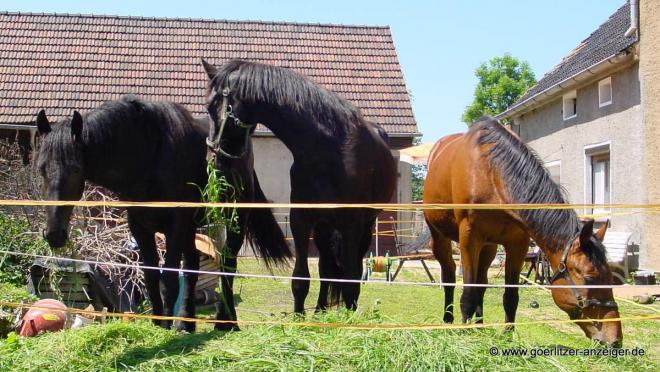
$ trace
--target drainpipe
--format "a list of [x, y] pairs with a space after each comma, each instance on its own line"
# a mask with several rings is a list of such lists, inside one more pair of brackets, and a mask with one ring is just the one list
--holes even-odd
[[638, 31], [639, 17], [639, 8], [638, 6], [639, 0], [630, 0], [630, 15], [631, 23], [629, 29], [624, 33], [625, 37], [631, 37], [634, 33]]

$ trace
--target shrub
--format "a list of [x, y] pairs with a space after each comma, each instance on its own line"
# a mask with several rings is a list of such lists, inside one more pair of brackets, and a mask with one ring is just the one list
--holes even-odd
[[[23, 218], [0, 213], [0, 250], [40, 254], [48, 253], [50, 250], [45, 242], [37, 233], [30, 231], [30, 224]], [[33, 257], [13, 255], [5, 253], [0, 253], [0, 283], [10, 283], [16, 285], [24, 285], [33, 259]]]

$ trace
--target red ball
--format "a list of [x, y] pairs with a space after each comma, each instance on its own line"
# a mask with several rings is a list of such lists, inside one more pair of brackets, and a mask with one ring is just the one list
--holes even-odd
[[34, 303], [32, 306], [40, 308], [31, 308], [23, 317], [21, 329], [19, 335], [27, 337], [35, 336], [45, 332], [63, 330], [67, 319], [66, 309], [68, 308], [61, 302], [53, 299], [43, 299]]

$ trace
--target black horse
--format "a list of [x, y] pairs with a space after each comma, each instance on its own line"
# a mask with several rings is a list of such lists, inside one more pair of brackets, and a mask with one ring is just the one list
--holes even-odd
[[[287, 69], [235, 59], [218, 68], [202, 61], [210, 80], [208, 94], [208, 110], [214, 124], [208, 142], [212, 150], [226, 157], [242, 157], [246, 153], [254, 123], [261, 123], [272, 131], [291, 151], [294, 159], [290, 173], [291, 185], [291, 203], [386, 203], [390, 201], [397, 178], [396, 165], [389, 149], [387, 135], [381, 127], [364, 119], [358, 109], [336, 94], [323, 88], [305, 77]], [[319, 251], [319, 273], [322, 278], [360, 279], [362, 274], [362, 260], [371, 243], [373, 225], [380, 210], [365, 208], [345, 208], [341, 209], [291, 209], [290, 220], [296, 251], [296, 260], [293, 276], [310, 277], [307, 261], [310, 234], [314, 229], [314, 240]], [[342, 298], [349, 309], [356, 309], [360, 290], [359, 284], [322, 282], [316, 310], [324, 310], [328, 305], [328, 293], [333, 303]], [[304, 313], [304, 302], [309, 290], [309, 280], [293, 280], [292, 285], [296, 312]]]
[[[205, 142], [208, 132], [208, 120], [196, 119], [181, 105], [165, 102], [148, 102], [132, 96], [126, 96], [120, 100], [108, 102], [83, 117], [75, 110], [72, 118], [51, 126], [43, 109], [37, 116], [37, 125], [41, 141], [36, 165], [44, 180], [44, 197], [49, 200], [80, 200], [86, 180], [105, 187], [127, 201], [200, 201], [200, 191], [207, 183]], [[184, 269], [199, 270], [199, 258], [194, 242], [196, 229], [204, 218], [196, 208], [163, 208], [133, 207], [128, 209], [128, 221], [129, 227], [138, 244], [144, 264], [148, 266], [159, 266], [154, 234], [161, 231], [166, 237], [165, 268], [179, 268], [183, 256]], [[280, 229], [270, 209], [240, 209], [238, 221], [239, 232], [228, 232], [225, 264], [235, 270], [236, 254], [240, 248], [246, 233], [254, 248], [265, 258], [279, 263], [291, 255]], [[173, 271], [145, 270], [145, 280], [154, 315], [172, 316], [179, 289], [178, 273]], [[224, 172], [242, 175], [244, 188], [240, 193], [239, 201], [266, 202], [254, 172], [250, 147], [247, 157], [231, 164], [232, 169], [222, 168]], [[62, 247], [67, 240], [69, 223], [73, 207], [67, 206], [47, 207], [47, 225], [44, 236], [52, 247]], [[183, 300], [179, 316], [195, 317], [194, 291], [198, 274], [186, 273]], [[236, 320], [230, 279], [222, 279], [223, 300], [218, 306], [217, 320]], [[195, 322], [177, 323], [179, 330], [194, 331]], [[216, 329], [232, 328], [236, 323], [220, 323]], [[171, 321], [154, 321], [167, 329], [173, 325]], [[162, 298], [159, 289], [161, 281], [163, 285]]]

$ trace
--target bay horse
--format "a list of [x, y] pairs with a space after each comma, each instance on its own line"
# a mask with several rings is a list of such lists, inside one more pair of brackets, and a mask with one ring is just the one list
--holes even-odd
[[[209, 78], [207, 108], [213, 123], [207, 143], [213, 151], [229, 158], [243, 156], [255, 123], [262, 123], [292, 152], [293, 162], [290, 172], [291, 191], [290, 198], [291, 203], [386, 203], [390, 201], [397, 181], [397, 168], [388, 146], [388, 136], [380, 126], [364, 119], [360, 110], [338, 95], [318, 85], [302, 75], [288, 69], [240, 60], [232, 60], [218, 68], [202, 60], [203, 65]], [[344, 279], [360, 279], [362, 275], [362, 260], [371, 243], [373, 226], [380, 210], [365, 208], [315, 209], [300, 209], [292, 208], [290, 212], [290, 224], [295, 245], [296, 257], [293, 276], [309, 278], [308, 259], [308, 248], [311, 231], [319, 253], [319, 274], [321, 278]], [[360, 289], [360, 284], [321, 281], [316, 311], [324, 310], [328, 305], [338, 303], [342, 298], [347, 308], [356, 310]], [[294, 312], [304, 314], [304, 303], [309, 291], [309, 280], [293, 280]]]
[[[513, 209], [493, 210], [471, 209], [435, 210], [425, 210], [425, 218], [432, 235], [432, 251], [441, 265], [442, 283], [455, 283], [455, 264], [452, 257], [451, 240], [459, 243], [464, 284], [488, 283], [487, 271], [496, 254], [497, 244], [503, 245], [506, 251], [505, 272], [505, 284], [516, 284], [532, 237], [548, 258], [555, 274], [551, 280], [551, 284], [588, 285], [613, 283], [603, 244], [606, 226], [593, 233], [594, 220], [588, 220], [582, 225], [573, 209]], [[554, 182], [533, 151], [514, 134], [492, 118], [484, 117], [475, 122], [466, 133], [446, 136], [436, 143], [429, 156], [428, 171], [424, 186], [424, 203], [499, 204], [566, 204], [563, 190]], [[619, 314], [611, 289], [583, 289], [551, 288], [554, 302], [573, 319], [598, 319], [618, 318]], [[577, 323], [589, 338], [611, 345], [620, 345], [622, 340], [621, 322], [591, 322]], [[460, 300], [463, 321], [467, 323], [475, 314], [478, 322], [483, 316], [483, 301], [485, 288], [465, 287]], [[519, 299], [518, 288], [506, 288], [503, 297], [506, 323], [514, 323]], [[454, 287], [445, 285], [445, 322], [453, 322]]]
[[[51, 125], [43, 109], [38, 113], [36, 123], [41, 140], [36, 166], [44, 180], [44, 198], [50, 200], [80, 200], [86, 180], [100, 185], [118, 194], [120, 200], [141, 202], [164, 201], [200, 202], [200, 191], [207, 183], [205, 140], [208, 134], [208, 119], [195, 119], [182, 105], [166, 102], [149, 102], [134, 96], [126, 96], [119, 100], [107, 102], [84, 116], [74, 110], [72, 118]], [[199, 256], [194, 244], [196, 229], [203, 222], [202, 213], [195, 208], [164, 208], [132, 207], [127, 209], [129, 229], [137, 242], [144, 265], [155, 267], [159, 263], [154, 234], [160, 231], [166, 238], [165, 267], [178, 269], [183, 256], [184, 269], [199, 270]], [[270, 209], [240, 209], [238, 219], [239, 232], [229, 231], [226, 244], [229, 260], [235, 270], [235, 256], [240, 248], [246, 233], [254, 248], [268, 261], [281, 262], [291, 255], [280, 229]], [[179, 289], [178, 272], [145, 269], [143, 274], [154, 315], [172, 316]], [[63, 247], [68, 237], [68, 228], [73, 207], [69, 206], [47, 207], [47, 225], [43, 235], [51, 247]], [[251, 148], [247, 157], [231, 164], [232, 169], [221, 169], [242, 174], [246, 180], [238, 201], [266, 202], [253, 169]], [[184, 317], [195, 317], [195, 289], [197, 273], [185, 273], [183, 304], [178, 315]], [[218, 304], [217, 320], [236, 320], [231, 281], [222, 278], [222, 303]], [[195, 322], [177, 322], [177, 329], [191, 332], [195, 330]], [[171, 320], [153, 321], [164, 328], [171, 328]], [[219, 323], [217, 329], [235, 328], [235, 323]], [[159, 288], [161, 283], [163, 287], [162, 297]]]

